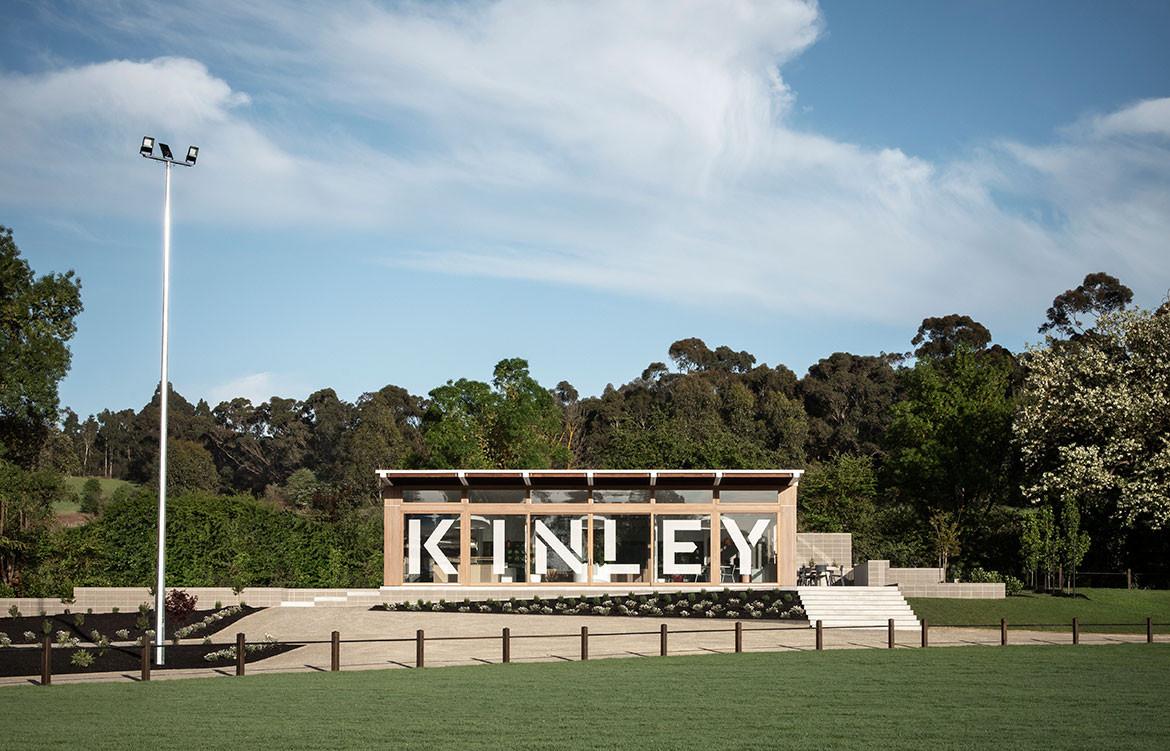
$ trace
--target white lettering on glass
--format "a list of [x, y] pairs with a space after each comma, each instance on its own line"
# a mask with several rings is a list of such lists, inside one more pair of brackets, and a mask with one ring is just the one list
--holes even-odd
[[[426, 550], [440, 570], [449, 576], [456, 576], [458, 572], [438, 546], [447, 531], [454, 523], [456, 519], [442, 519], [437, 523], [435, 528], [422, 545], [422, 549]], [[419, 547], [421, 535], [421, 520], [415, 519], [408, 519], [408, 574], [417, 575], [421, 574], [421, 557]]]
[[505, 574], [505, 519], [494, 519], [492, 523], [493, 555], [493, 573], [499, 575]]
[[547, 556], [549, 548], [576, 574], [581, 576], [585, 574], [583, 535], [583, 524], [581, 520], [573, 519], [570, 523], [570, 542], [574, 550], [570, 550], [541, 520], [534, 520], [535, 542], [535, 573], [542, 574], [548, 569]]
[[597, 574], [606, 581], [609, 576], [621, 574], [638, 574], [642, 571], [639, 563], [630, 563], [622, 564], [616, 563], [617, 555], [617, 532], [615, 519], [605, 519], [603, 523], [604, 537], [604, 564], [597, 566]]
[[663, 554], [663, 575], [701, 575], [701, 565], [697, 563], [691, 564], [676, 563], [675, 556], [679, 554], [693, 553], [698, 550], [698, 545], [692, 541], [680, 541], [676, 539], [677, 532], [686, 531], [702, 531], [702, 521], [698, 519], [663, 519], [662, 523], [663, 533], [662, 550]]
[[733, 541], [737, 549], [738, 565], [740, 575], [747, 576], [751, 575], [751, 548], [761, 539], [769, 524], [769, 519], [758, 519], [745, 539], [740, 529], [734, 520], [724, 515], [721, 520], [724, 527]]

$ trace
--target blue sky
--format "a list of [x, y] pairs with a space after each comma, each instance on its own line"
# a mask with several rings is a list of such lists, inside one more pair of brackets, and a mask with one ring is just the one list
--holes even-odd
[[1157, 306], [1170, 288], [1170, 4], [1162, 2], [695, 2], [270, 3], [6, 2], [0, 45], [0, 217], [38, 273], [75, 269], [85, 285], [71, 372], [61, 387], [62, 402], [82, 414], [143, 405], [159, 379], [162, 169], [136, 156], [140, 136], [202, 149], [198, 166], [174, 174], [171, 381], [188, 399], [298, 397], [329, 386], [348, 400], [392, 382], [421, 395], [450, 378], [489, 379], [494, 362], [523, 356], [545, 386], [567, 379], [586, 395], [634, 378], [675, 340], [694, 335], [803, 372], [833, 352], [904, 351], [923, 316], [970, 314], [1013, 351], [1034, 340], [1051, 299], [1091, 272], [1107, 270], [1131, 286], [1143, 307]]

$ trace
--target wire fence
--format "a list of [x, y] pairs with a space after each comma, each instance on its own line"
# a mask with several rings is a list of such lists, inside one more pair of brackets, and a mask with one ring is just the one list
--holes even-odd
[[[330, 671], [340, 671], [343, 645], [380, 644], [414, 644], [414, 668], [426, 667], [427, 644], [438, 642], [498, 642], [501, 663], [512, 663], [512, 642], [518, 640], [546, 640], [569, 639], [579, 640], [579, 660], [588, 660], [591, 640], [619, 637], [659, 636], [659, 656], [669, 656], [671, 636], [731, 634], [728, 642], [721, 648], [743, 653], [745, 634], [788, 631], [815, 632], [814, 650], [824, 650], [826, 633], [882, 630], [872, 625], [824, 625], [822, 620], [807, 625], [765, 626], [745, 628], [743, 622], [736, 622], [729, 628], [673, 629], [663, 622], [657, 630], [590, 632], [588, 626], [581, 626], [579, 632], [513, 634], [507, 626], [498, 634], [426, 636], [424, 629], [418, 629], [413, 636], [372, 638], [341, 639], [340, 632], [333, 631], [329, 640], [248, 641], [244, 633], [238, 633], [234, 642], [203, 644], [203, 646], [234, 648], [235, 675], [244, 676], [250, 655], [253, 662], [264, 659], [263, 649], [277, 645], [290, 648], [313, 645], [330, 644]], [[1070, 644], [1079, 645], [1082, 627], [1145, 627], [1145, 642], [1154, 643], [1155, 625], [1152, 616], [1143, 623], [1081, 623], [1077, 617], [1066, 623], [1009, 623], [1004, 618], [997, 624], [947, 624], [933, 628], [958, 629], [999, 629], [998, 645], [1009, 646], [1011, 629], [1061, 629], [1058, 633], [1071, 633]], [[139, 647], [61, 644], [46, 635], [39, 645], [3, 647], [0, 651], [40, 649], [41, 685], [52, 685], [52, 653], [64, 650], [81, 651], [114, 650], [125, 652], [132, 648], [140, 652], [140, 681], [150, 681], [152, 668], [151, 651], [158, 646], [146, 641]], [[899, 645], [896, 634], [910, 629], [899, 629], [891, 618], [885, 627], [887, 648], [911, 646], [904, 641]], [[929, 647], [932, 627], [924, 618], [920, 623], [920, 648]], [[963, 644], [995, 644], [996, 640], [982, 640], [965, 636]]]

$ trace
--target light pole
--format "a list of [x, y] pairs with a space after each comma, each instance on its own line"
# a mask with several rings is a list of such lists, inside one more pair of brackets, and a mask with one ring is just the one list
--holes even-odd
[[168, 144], [158, 143], [162, 157], [154, 157], [155, 138], [147, 136], [142, 139], [139, 155], [152, 160], [162, 162], [165, 168], [163, 234], [163, 253], [162, 344], [160, 392], [161, 407], [160, 424], [159, 514], [158, 521], [158, 552], [156, 594], [156, 642], [155, 661], [157, 666], [165, 664], [164, 642], [165, 638], [165, 533], [166, 503], [167, 433], [167, 411], [169, 384], [168, 377], [169, 280], [170, 266], [170, 178], [172, 165], [193, 166], [198, 158], [198, 147], [190, 146], [184, 162], [175, 161]]

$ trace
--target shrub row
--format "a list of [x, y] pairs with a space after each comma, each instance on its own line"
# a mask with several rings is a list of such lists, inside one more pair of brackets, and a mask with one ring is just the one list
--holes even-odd
[[695, 617], [741, 619], [800, 619], [806, 615], [796, 593], [779, 590], [725, 590], [712, 592], [703, 589], [699, 591], [668, 593], [584, 596], [520, 599], [472, 601], [468, 598], [460, 602], [418, 600], [405, 603], [384, 603], [373, 608], [390, 611], [419, 611], [512, 614], [626, 616], [633, 617]]
[[[358, 510], [336, 522], [309, 519], [248, 496], [220, 496], [199, 493], [167, 498], [167, 587], [229, 586], [238, 589], [250, 586], [300, 587], [379, 587], [382, 580], [382, 525], [379, 509]], [[157, 556], [157, 501], [151, 493], [144, 492], [110, 503], [101, 517], [82, 527], [55, 531], [22, 587], [29, 596], [70, 596], [73, 586], [150, 586], [153, 582]]]

